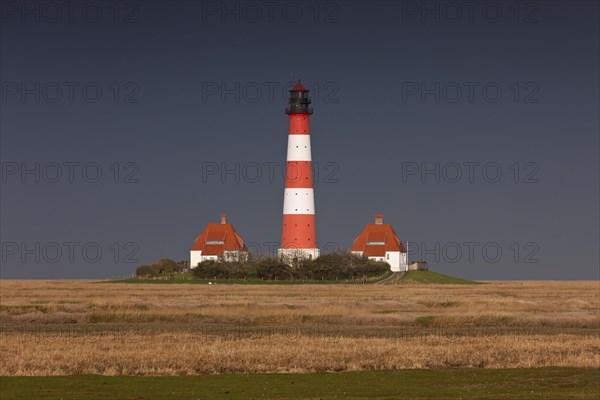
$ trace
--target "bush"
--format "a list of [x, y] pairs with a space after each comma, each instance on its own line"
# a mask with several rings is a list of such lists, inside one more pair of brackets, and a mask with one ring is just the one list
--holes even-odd
[[211, 260], [202, 262], [192, 270], [194, 276], [198, 279], [253, 279], [276, 280], [335, 280], [364, 279], [384, 275], [390, 271], [390, 265], [384, 262], [377, 262], [369, 260], [365, 257], [359, 257], [348, 252], [327, 254], [312, 260], [300, 260], [294, 268], [275, 258], [263, 258], [256, 260], [228, 262]]
[[256, 274], [258, 278], [270, 280], [283, 280], [294, 279], [293, 270], [290, 266], [276, 259], [268, 258], [256, 262]]
[[148, 265], [143, 265], [139, 267], [138, 267], [135, 272], [136, 276], [141, 277], [153, 277], [158, 275], [158, 272], [152, 266]]
[[366, 257], [360, 257], [348, 252], [343, 253], [334, 253], [326, 254], [313, 260], [303, 260], [299, 267], [306, 279], [351, 279], [366, 278], [380, 276], [390, 271], [390, 267], [388, 263], [384, 262], [378, 262], [370, 260]]
[[174, 260], [170, 259], [162, 259], [155, 264], [161, 273], [170, 274], [168, 273], [178, 272], [182, 269]]
[[229, 271], [226, 265], [227, 263], [211, 260], [200, 262], [198, 265], [193, 271], [193, 275], [197, 278], [202, 279], [225, 279], [229, 278]]
[[154, 264], [148, 265], [142, 265], [136, 269], [136, 276], [141, 277], [153, 277], [161, 275], [170, 275], [176, 272], [181, 272], [185, 268], [182, 263], [178, 263], [173, 260], [164, 258]]
[[256, 264], [253, 262], [229, 262], [209, 260], [199, 263], [198, 267], [194, 268], [192, 272], [195, 277], [199, 279], [256, 279], [258, 276], [256, 270]]

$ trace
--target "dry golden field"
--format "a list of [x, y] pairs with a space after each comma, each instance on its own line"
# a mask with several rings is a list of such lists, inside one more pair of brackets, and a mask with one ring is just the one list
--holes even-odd
[[532, 281], [492, 282], [482, 285], [258, 285], [149, 284], [98, 283], [87, 281], [1, 281], [0, 321], [2, 325], [0, 375], [60, 375], [83, 374], [123, 375], [177, 375], [258, 372], [311, 372], [454, 367], [499, 368], [554, 366], [600, 367], [600, 281], [576, 282]]

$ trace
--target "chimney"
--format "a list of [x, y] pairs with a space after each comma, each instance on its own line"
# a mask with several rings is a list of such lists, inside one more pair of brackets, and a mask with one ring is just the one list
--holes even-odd
[[375, 224], [383, 224], [383, 217], [385, 217], [381, 214], [377, 214], [376, 216], [375, 214]]
[[221, 214], [220, 215], [220, 220], [221, 224], [227, 224], [227, 214], [223, 213]]

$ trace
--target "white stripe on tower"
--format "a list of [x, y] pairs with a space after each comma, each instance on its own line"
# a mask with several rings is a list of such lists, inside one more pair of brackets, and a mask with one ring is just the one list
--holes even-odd
[[314, 192], [312, 188], [307, 188], [303, 189], [297, 188], [286, 188], [285, 192], [283, 214], [315, 214], [314, 199]]
[[311, 161], [311, 156], [310, 135], [306, 134], [292, 134], [287, 136], [289, 137], [288, 141], [287, 161]]

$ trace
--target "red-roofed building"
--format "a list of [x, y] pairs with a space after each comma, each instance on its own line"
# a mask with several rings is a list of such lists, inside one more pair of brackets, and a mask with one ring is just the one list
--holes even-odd
[[232, 224], [228, 223], [226, 214], [220, 214], [221, 219], [220, 223], [209, 223], [200, 235], [196, 239], [190, 251], [190, 268], [196, 268], [200, 262], [210, 260], [241, 261], [247, 259], [248, 251], [243, 238], [237, 233]]
[[379, 261], [384, 261], [390, 264], [392, 272], [407, 271], [407, 250], [398, 237], [390, 224], [383, 224], [383, 215], [375, 215], [375, 223], [371, 224], [367, 224], [359, 236], [355, 239], [351, 250], [354, 255], [365, 256], [372, 260]]

